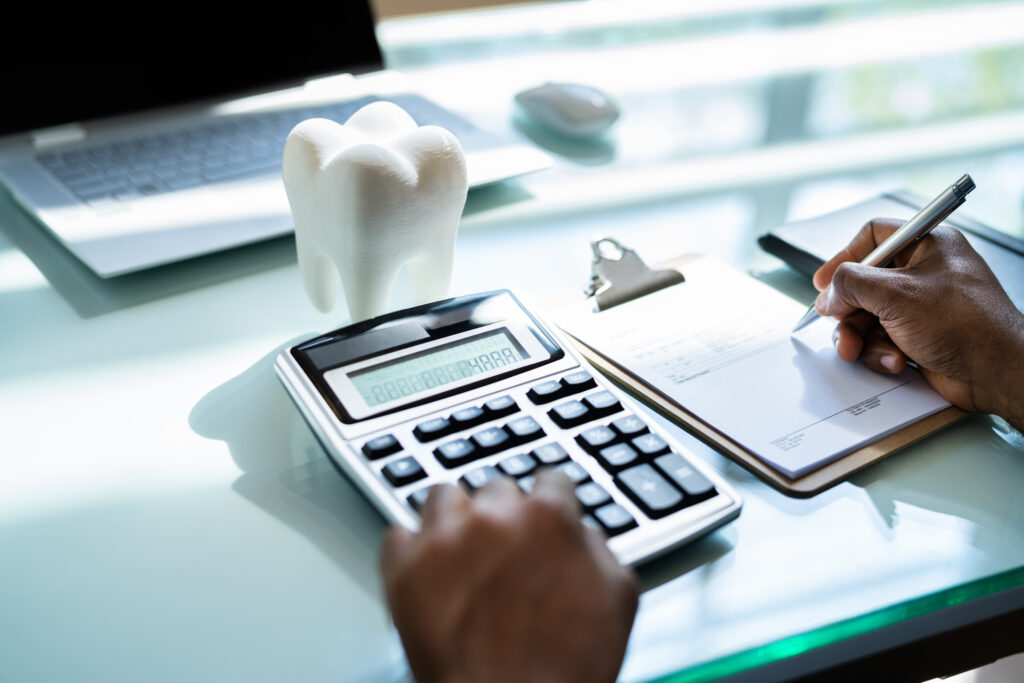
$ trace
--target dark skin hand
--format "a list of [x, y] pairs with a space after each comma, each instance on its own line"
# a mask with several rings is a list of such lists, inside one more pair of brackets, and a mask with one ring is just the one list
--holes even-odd
[[413, 674], [419, 683], [588, 682], [614, 681], [620, 668], [637, 606], [638, 590], [634, 574], [619, 564], [598, 532], [582, 524], [573, 485], [562, 472], [541, 471], [531, 495], [525, 495], [508, 479], [492, 481], [471, 499], [461, 489], [449, 484], [434, 486], [423, 508], [421, 530], [417, 533], [396, 526], [390, 529], [383, 545], [381, 563], [388, 601]]
[[815, 304], [819, 313], [839, 320], [834, 337], [839, 356], [850, 363], [859, 358], [866, 366], [881, 373], [899, 373], [910, 359], [916, 363], [929, 384], [952, 403], [966, 410], [998, 414], [1019, 430], [1024, 429], [1024, 315], [1015, 307], [984, 261], [957, 230], [941, 227], [899, 255], [889, 269], [862, 266], [858, 262], [903, 224], [900, 220], [876, 219], [865, 225], [851, 243], [814, 273], [814, 285], [821, 291]]

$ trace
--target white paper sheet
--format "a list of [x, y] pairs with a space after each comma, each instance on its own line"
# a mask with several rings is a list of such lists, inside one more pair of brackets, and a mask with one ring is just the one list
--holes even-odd
[[896, 376], [878, 374], [857, 363], [846, 363], [837, 356], [831, 340], [834, 320], [819, 320], [792, 337], [789, 333], [806, 308], [770, 287], [714, 259], [702, 257], [683, 268], [686, 282], [595, 315], [591, 302], [560, 311], [554, 318], [566, 331], [636, 375], [782, 473], [793, 479], [950, 405], [927, 384], [918, 372], [910, 368]]

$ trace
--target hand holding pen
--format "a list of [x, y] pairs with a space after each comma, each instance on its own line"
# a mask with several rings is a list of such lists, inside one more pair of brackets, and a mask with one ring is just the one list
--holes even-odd
[[960, 232], [943, 226], [896, 255], [889, 268], [864, 265], [861, 261], [900, 229], [903, 222], [878, 218], [865, 225], [848, 246], [821, 267], [814, 275], [814, 284], [821, 292], [815, 304], [820, 314], [840, 320], [833, 336], [839, 356], [850, 363], [859, 360], [878, 373], [900, 373], [909, 359], [915, 362], [927, 381], [948, 400], [966, 410], [997, 413], [1020, 429], [1024, 428], [1024, 314], [1017, 310], [982, 258], [974, 251]]

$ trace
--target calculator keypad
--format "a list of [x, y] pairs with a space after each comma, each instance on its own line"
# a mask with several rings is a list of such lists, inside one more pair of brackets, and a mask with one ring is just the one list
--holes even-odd
[[[564, 472], [574, 484], [576, 497], [588, 523], [610, 537], [638, 528], [642, 519], [657, 520], [715, 496], [715, 486], [638, 416], [626, 411], [615, 393], [602, 388], [589, 372], [580, 369], [557, 378], [532, 383], [515, 391], [418, 420], [414, 426], [370, 437], [360, 447], [367, 460], [377, 463], [382, 477], [397, 489], [416, 483], [415, 489], [401, 494], [412, 510], [420, 511], [433, 483], [452, 480], [471, 493], [500, 477], [513, 479], [524, 492], [532, 492], [538, 468], [551, 467]], [[429, 475], [422, 460], [431, 460], [450, 476]], [[403, 451], [403, 441], [413, 447]]]

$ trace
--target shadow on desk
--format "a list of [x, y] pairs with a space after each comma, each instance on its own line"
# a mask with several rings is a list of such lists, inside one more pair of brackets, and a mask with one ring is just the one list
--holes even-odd
[[[273, 362], [278, 352], [299, 340], [293, 340], [270, 352], [241, 374], [211, 391], [196, 404], [189, 417], [190, 427], [201, 436], [226, 442], [235, 463], [243, 473], [231, 487], [243, 497], [307, 538], [346, 575], [354, 580], [365, 593], [383, 602], [383, 591], [378, 574], [378, 547], [386, 527], [383, 520], [348, 480], [336, 472], [318, 442], [293, 405], [274, 374]], [[391, 657], [384, 670], [374, 669], [366, 680], [404, 681], [406, 669], [397, 638], [393, 637]], [[339, 643], [339, 657], [360, 657], [360, 652], [343, 652]]]

